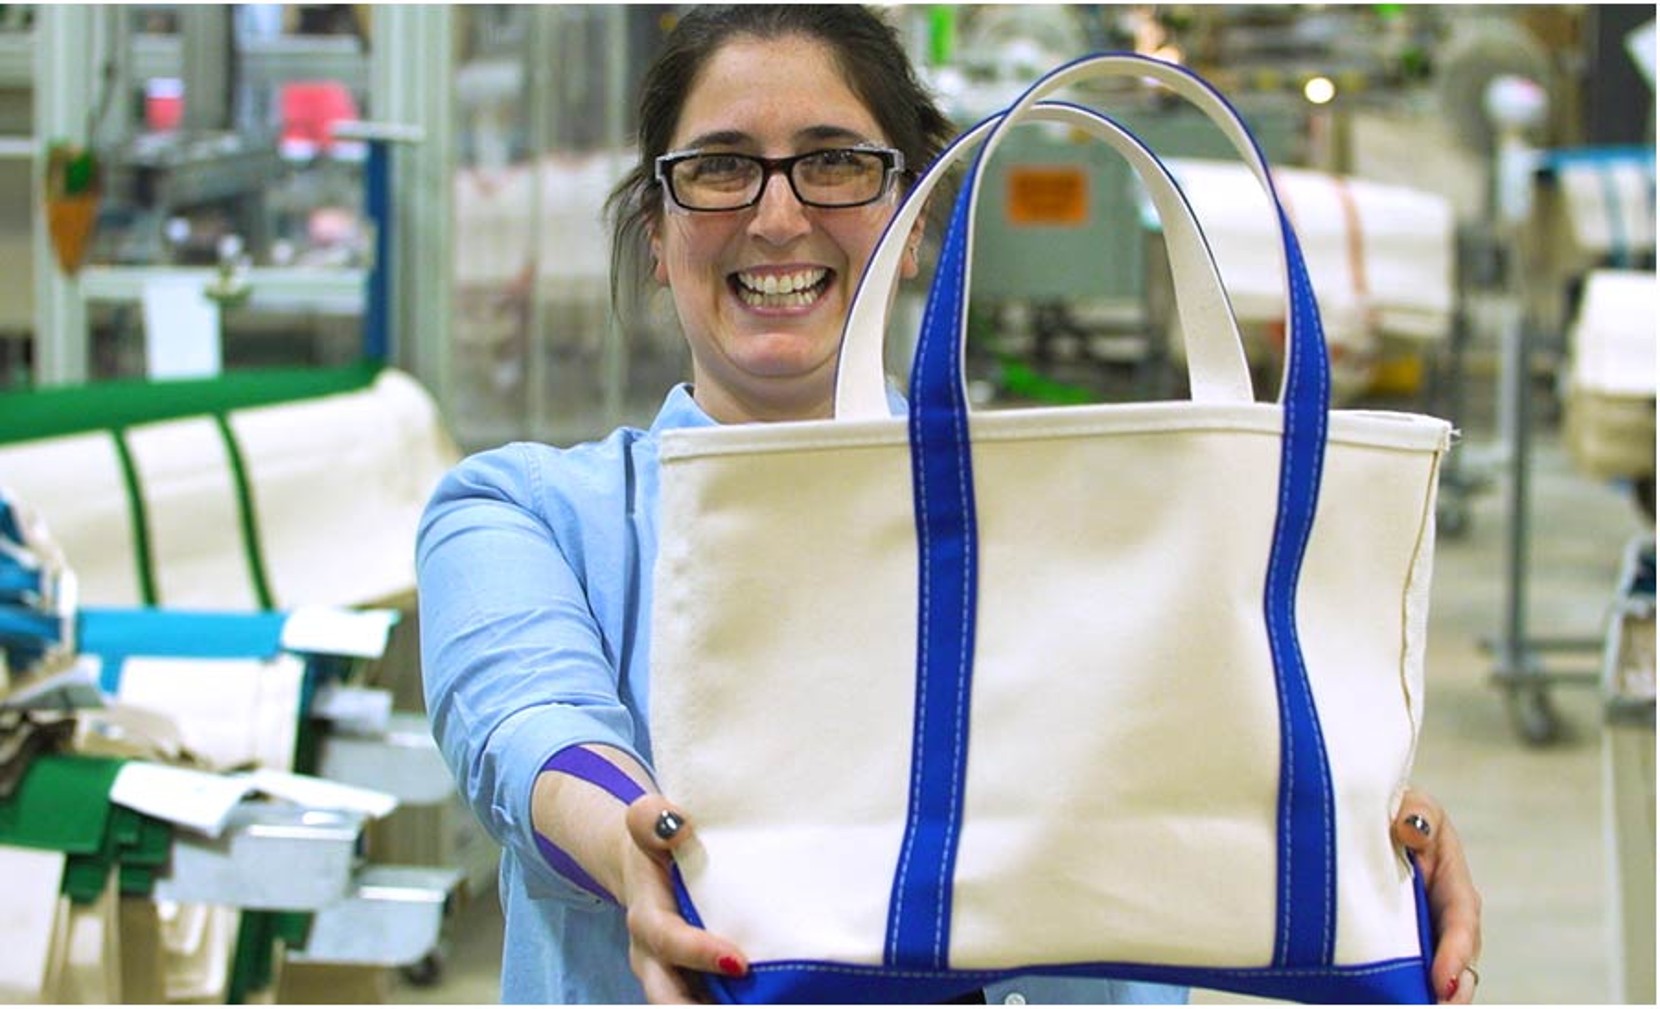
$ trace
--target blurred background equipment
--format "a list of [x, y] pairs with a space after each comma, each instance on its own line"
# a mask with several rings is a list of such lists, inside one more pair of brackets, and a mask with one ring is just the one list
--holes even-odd
[[[335, 580], [326, 562], [346, 515], [407, 514], [445, 459], [519, 438], [567, 445], [648, 421], [689, 362], [671, 305], [656, 284], [613, 297], [605, 197], [634, 162], [634, 89], [683, 8], [676, 5], [0, 4], [0, 412], [0, 485], [27, 496], [66, 545], [82, 588], [120, 586], [123, 606], [144, 602], [133, 530], [146, 528], [155, 596], [272, 612], [296, 582], [347, 587], [407, 566], [406, 529], [347, 538], [378, 557]], [[1482, 997], [1503, 1001], [1653, 1001], [1653, 751], [1651, 575], [1635, 559], [1654, 528], [1655, 10], [1642, 4], [915, 5], [885, 8], [940, 102], [963, 127], [1003, 105], [1042, 70], [1090, 50], [1129, 50], [1189, 64], [1221, 88], [1262, 138], [1308, 249], [1344, 404], [1417, 408], [1452, 419], [1463, 433], [1441, 471], [1430, 709], [1420, 766], [1481, 859], [1490, 918]], [[1183, 396], [1162, 243], [1129, 170], [1106, 150], [1056, 128], [1022, 128], [988, 168], [968, 323], [972, 394], [980, 408]], [[417, 963], [354, 974], [304, 956], [294, 922], [256, 910], [241, 918], [260, 969], [335, 983], [330, 1001], [493, 1001], [499, 936], [491, 932], [493, 845], [449, 789], [432, 790], [414, 622], [406, 612], [358, 689], [311, 698], [319, 767], [342, 782], [386, 781], [401, 807], [350, 836], [380, 862], [450, 869], [477, 917]], [[1133, 85], [1070, 96], [1100, 103], [1168, 157], [1208, 233], [1249, 343], [1259, 396], [1278, 388], [1276, 294], [1256, 245], [1272, 222], [1245, 201], [1220, 136], [1151, 89]], [[339, 400], [326, 423], [268, 425], [269, 443], [306, 457], [282, 492], [262, 489], [267, 457], [243, 457], [254, 506], [238, 511], [233, 451], [211, 408], [114, 424], [136, 400], [210, 390], [229, 430], [251, 396]], [[153, 923], [190, 961], [193, 999], [224, 992], [240, 924], [183, 910]], [[887, 363], [902, 385], [933, 249], [923, 244], [924, 277], [898, 295]], [[85, 430], [26, 437], [40, 404], [72, 401]], [[256, 562], [243, 549], [245, 512], [284, 543]], [[168, 490], [135, 518], [123, 471]], [[89, 931], [114, 904], [93, 893], [73, 921]], [[452, 938], [471, 958], [460, 972], [446, 964]], [[66, 695], [98, 688], [69, 675]]]

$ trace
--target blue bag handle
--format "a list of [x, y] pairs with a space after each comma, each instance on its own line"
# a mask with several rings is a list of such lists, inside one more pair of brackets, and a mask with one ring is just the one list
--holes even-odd
[[1336, 920], [1334, 812], [1329, 765], [1297, 635], [1295, 603], [1301, 565], [1313, 523], [1323, 464], [1329, 403], [1329, 367], [1320, 319], [1302, 254], [1262, 152], [1238, 113], [1210, 84], [1178, 66], [1134, 54], [1107, 54], [1081, 58], [1048, 74], [1027, 90], [999, 119], [971, 165], [949, 224], [915, 352], [908, 409], [920, 559], [918, 685], [911, 804], [890, 906], [886, 962], [925, 970], [948, 968], [951, 887], [967, 757], [967, 720], [974, 655], [974, 615], [977, 596], [977, 538], [963, 353], [966, 335], [965, 298], [972, 243], [972, 214], [986, 161], [1009, 128], [1028, 117], [1035, 102], [1062, 88], [1102, 77], [1152, 78], [1190, 101], [1219, 126], [1263, 184], [1279, 219], [1289, 304], [1286, 360], [1279, 398], [1283, 418], [1279, 506], [1272, 542], [1263, 606], [1279, 694], [1281, 751], [1279, 809], [1278, 920], [1272, 967], [1317, 968], [1333, 964]]

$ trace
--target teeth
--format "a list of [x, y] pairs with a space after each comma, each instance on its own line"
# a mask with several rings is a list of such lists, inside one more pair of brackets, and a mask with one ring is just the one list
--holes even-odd
[[823, 268], [815, 268], [782, 275], [774, 273], [758, 275], [750, 273], [738, 273], [738, 280], [741, 286], [749, 291], [771, 295], [792, 293], [806, 291], [821, 282], [828, 271]]
[[782, 308], [797, 308], [809, 306], [817, 299], [811, 291], [800, 291], [781, 294], [768, 294], [740, 287], [739, 296], [745, 303], [753, 307]]

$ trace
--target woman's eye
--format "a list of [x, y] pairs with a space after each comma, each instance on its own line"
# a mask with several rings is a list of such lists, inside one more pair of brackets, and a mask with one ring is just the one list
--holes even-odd
[[819, 152], [809, 160], [817, 167], [830, 168], [837, 168], [853, 166], [859, 163], [858, 153], [850, 150], [839, 149]]
[[742, 174], [748, 170], [749, 163], [742, 158], [719, 155], [705, 155], [693, 160], [694, 175], [701, 178], [721, 178]]

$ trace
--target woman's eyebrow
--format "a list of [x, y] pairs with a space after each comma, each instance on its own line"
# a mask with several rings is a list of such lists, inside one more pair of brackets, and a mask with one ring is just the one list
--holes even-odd
[[[797, 131], [793, 138], [797, 144], [812, 143], [851, 143], [869, 142], [870, 138], [859, 132], [845, 127], [824, 124], [810, 126]], [[678, 149], [689, 150], [711, 147], [739, 147], [755, 145], [755, 137], [740, 130], [723, 129], [706, 132], [693, 137], [683, 144], [678, 145]]]
[[814, 125], [797, 132], [796, 136], [799, 141], [867, 142], [870, 138], [859, 132], [845, 127], [830, 125]]

